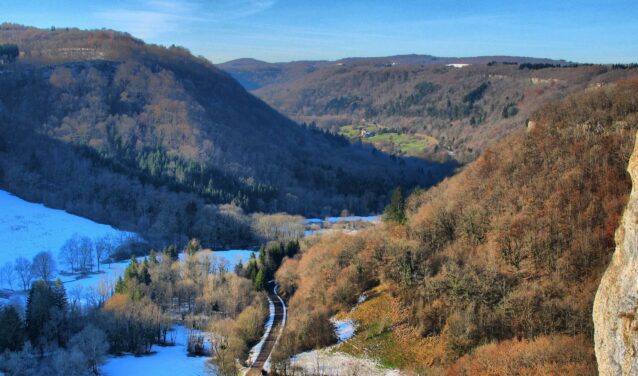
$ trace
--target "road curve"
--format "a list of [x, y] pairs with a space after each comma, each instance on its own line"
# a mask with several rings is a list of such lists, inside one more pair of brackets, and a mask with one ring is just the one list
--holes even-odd
[[245, 376], [257, 376], [266, 374], [268, 372], [264, 368], [268, 369], [267, 365], [274, 348], [281, 334], [286, 318], [286, 307], [284, 301], [277, 293], [277, 286], [273, 283], [269, 284], [268, 297], [273, 302], [274, 308], [274, 320], [270, 331], [261, 349], [254, 362], [248, 370]]

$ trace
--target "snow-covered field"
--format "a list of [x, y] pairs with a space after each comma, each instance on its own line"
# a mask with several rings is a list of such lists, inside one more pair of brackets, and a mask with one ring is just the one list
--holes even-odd
[[[118, 230], [108, 225], [97, 223], [82, 217], [70, 214], [62, 210], [51, 209], [41, 204], [31, 203], [17, 197], [8, 192], [0, 190], [0, 267], [7, 262], [14, 262], [17, 257], [24, 257], [31, 260], [40, 251], [50, 251], [58, 265], [58, 269], [62, 269], [58, 257], [59, 251], [66, 241], [75, 235], [96, 239], [111, 235], [116, 244], [138, 235]], [[97, 298], [99, 284], [112, 287], [129, 263], [129, 260], [108, 265], [101, 265], [101, 273], [81, 277], [74, 275], [60, 275], [70, 299], [77, 299], [84, 302]], [[246, 264], [253, 251], [247, 250], [230, 250], [228, 251], [203, 252], [202, 255], [207, 255], [219, 264], [225, 264], [227, 271], [233, 271], [235, 266], [240, 260]], [[16, 280], [11, 287], [4, 281], [0, 281], [0, 289], [11, 289], [19, 287]], [[8, 301], [2, 300], [0, 305]]]
[[308, 218], [304, 220], [304, 224], [321, 224], [327, 221], [331, 223], [344, 222], [353, 222], [357, 221], [372, 222], [380, 222], [380, 216], [376, 215], [374, 216], [355, 216], [333, 217], [326, 217], [325, 219], [315, 218]]
[[173, 335], [175, 339], [175, 346], [164, 347], [155, 345], [151, 349], [156, 353], [148, 356], [136, 357], [131, 355], [127, 356], [109, 358], [105, 364], [101, 367], [102, 374], [106, 376], [152, 375], [155, 376], [178, 376], [176, 375], [192, 376], [214, 375], [214, 369], [210, 368], [207, 363], [207, 357], [188, 357], [186, 348], [187, 340], [187, 330], [182, 326], [176, 326], [173, 331], [169, 333], [169, 338]]
[[56, 259], [59, 250], [65, 242], [77, 233], [81, 236], [86, 236], [95, 239], [109, 235], [119, 239], [133, 234], [121, 231], [107, 225], [97, 223], [82, 217], [70, 214], [62, 210], [48, 208], [43, 205], [25, 201], [5, 191], [0, 190], [0, 265], [9, 261], [13, 262], [17, 257], [21, 256], [30, 259], [40, 251], [51, 251]]
[[378, 363], [371, 359], [355, 357], [345, 353], [333, 351], [331, 348], [316, 350], [299, 354], [290, 359], [293, 367], [298, 367], [303, 369], [305, 373], [320, 375], [343, 376], [357, 375], [380, 376], [397, 376], [401, 373], [397, 370], [390, 370], [382, 368]]

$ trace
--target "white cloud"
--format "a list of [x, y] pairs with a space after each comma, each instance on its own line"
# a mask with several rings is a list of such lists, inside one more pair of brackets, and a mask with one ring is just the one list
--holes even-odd
[[150, 0], [141, 0], [128, 7], [115, 9], [104, 9], [96, 11], [93, 15], [103, 27], [124, 31], [143, 39], [154, 39], [168, 33], [176, 32], [186, 27], [189, 23], [218, 22], [247, 17], [261, 12], [273, 6], [276, 0], [194, 0], [186, 1]]

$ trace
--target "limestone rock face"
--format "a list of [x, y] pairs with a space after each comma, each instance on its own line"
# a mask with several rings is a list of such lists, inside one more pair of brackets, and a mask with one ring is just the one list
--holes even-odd
[[615, 234], [616, 249], [611, 262], [602, 279], [595, 298], [593, 313], [595, 349], [600, 375], [638, 375], [638, 195], [638, 142], [630, 159], [628, 170], [632, 180], [632, 191], [621, 221], [620, 225]]

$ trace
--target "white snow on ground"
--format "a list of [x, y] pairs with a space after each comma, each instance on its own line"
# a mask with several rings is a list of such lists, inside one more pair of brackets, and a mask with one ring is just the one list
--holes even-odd
[[[70, 302], [76, 299], [83, 305], [87, 303], [94, 303], [99, 296], [98, 289], [101, 283], [107, 290], [113, 290], [118, 278], [123, 275], [125, 269], [129, 266], [130, 260], [107, 264], [101, 264], [100, 269], [100, 273], [96, 273], [83, 276], [79, 275], [64, 275], [58, 276], [63, 282]], [[142, 261], [145, 257], [138, 257], [138, 261]]]
[[[361, 304], [366, 301], [368, 297], [366, 293], [364, 292], [359, 296], [357, 300], [357, 304]], [[352, 310], [353, 312], [356, 308], [356, 306], [352, 308]]]
[[390, 370], [382, 368], [378, 363], [370, 359], [357, 357], [340, 352], [333, 352], [330, 347], [326, 349], [316, 350], [299, 354], [291, 358], [292, 366], [302, 368], [306, 373], [310, 374], [340, 376], [360, 375], [375, 376], [397, 376], [401, 374], [398, 370]]
[[[338, 351], [340, 344], [350, 339], [355, 335], [357, 323], [353, 320], [349, 319], [337, 319], [333, 317], [331, 321], [335, 327], [335, 333], [338, 339], [339, 344], [324, 348], [295, 355], [291, 359], [291, 366], [302, 369], [304, 373], [316, 375], [346, 376], [355, 375], [386, 376], [399, 376], [403, 374], [399, 370], [383, 368], [378, 362], [372, 359], [364, 357], [357, 357]], [[361, 294], [358, 299], [359, 305], [367, 299], [367, 294]], [[356, 309], [355, 305], [352, 311]]]
[[349, 319], [340, 320], [333, 318], [330, 320], [335, 327], [335, 333], [339, 342], [344, 342], [348, 340], [354, 336], [356, 329], [356, 321]]
[[322, 224], [326, 221], [331, 223], [344, 222], [342, 221], [349, 222], [359, 221], [374, 222], [380, 222], [380, 216], [376, 215], [374, 216], [354, 216], [332, 217], [326, 217], [325, 219], [315, 218], [308, 218], [302, 221], [305, 224]]
[[214, 371], [207, 366], [207, 357], [188, 357], [186, 348], [187, 340], [187, 330], [182, 326], [176, 326], [174, 331], [169, 334], [169, 339], [173, 334], [176, 342], [175, 346], [162, 347], [157, 345], [152, 346], [152, 351], [157, 353], [148, 356], [136, 357], [131, 355], [109, 358], [105, 364], [101, 367], [102, 374], [106, 376], [152, 375], [155, 376], [193, 376], [214, 375]]
[[87, 236], [94, 239], [108, 235], [113, 235], [116, 239], [133, 234], [121, 231], [107, 225], [97, 223], [87, 219], [59, 210], [48, 208], [41, 204], [30, 203], [15, 196], [6, 191], [0, 190], [0, 265], [9, 261], [13, 262], [17, 257], [21, 256], [30, 259], [40, 251], [51, 251], [56, 259], [61, 246], [76, 233], [82, 236]]
[[369, 222], [379, 222], [380, 220], [380, 216], [346, 216], [344, 217], [328, 217], [327, 220], [328, 221], [332, 223], [343, 222], [343, 221], [348, 222], [360, 221]]
[[322, 224], [324, 221], [322, 219], [316, 218], [308, 218], [302, 221], [304, 222], [302, 223], [307, 224]]
[[252, 366], [255, 362], [264, 345], [267, 338], [272, 328], [274, 321], [275, 309], [273, 301], [267, 296], [269, 304], [269, 317], [265, 325], [264, 330], [264, 334], [258, 343], [250, 350], [249, 354], [248, 363]]

